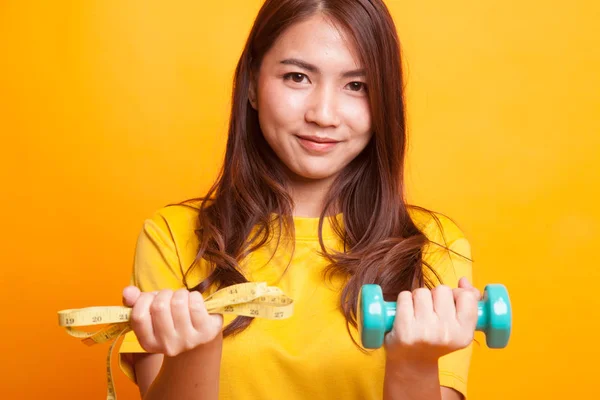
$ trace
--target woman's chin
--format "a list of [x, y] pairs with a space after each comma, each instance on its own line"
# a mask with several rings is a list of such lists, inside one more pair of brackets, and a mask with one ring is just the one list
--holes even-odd
[[314, 182], [323, 181], [328, 181], [333, 180], [336, 174], [332, 174], [330, 170], [322, 170], [306, 169], [308, 170], [295, 171], [295, 175], [302, 181], [316, 181]]

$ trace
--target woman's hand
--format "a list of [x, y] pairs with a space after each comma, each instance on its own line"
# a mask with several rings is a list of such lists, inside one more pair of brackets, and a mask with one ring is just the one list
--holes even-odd
[[481, 296], [479, 290], [473, 287], [466, 278], [461, 278], [457, 289], [452, 289], [447, 286], [442, 285], [430, 290], [423, 288], [416, 289], [412, 292], [408, 291], [401, 292], [398, 297], [396, 314], [392, 331], [386, 335], [385, 344], [388, 361], [394, 362], [398, 361], [404, 364], [427, 365], [436, 364], [441, 356], [466, 347], [473, 341], [478, 315], [478, 308], [477, 304]]
[[174, 292], [170, 290], [163, 290], [159, 292], [141, 292], [136, 286], [128, 286], [123, 291], [123, 304], [128, 307], [132, 307], [130, 322], [133, 330], [141, 346], [149, 353], [161, 353], [167, 356], [173, 357], [214, 340], [221, 332], [223, 321], [222, 315], [208, 313], [201, 294], [195, 291], [191, 292], [185, 289], [181, 289]]

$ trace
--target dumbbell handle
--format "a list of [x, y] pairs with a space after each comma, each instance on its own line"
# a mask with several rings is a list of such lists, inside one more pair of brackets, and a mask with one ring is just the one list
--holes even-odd
[[[476, 327], [476, 331], [485, 331], [489, 324], [489, 319], [488, 314], [485, 310], [486, 305], [485, 301], [478, 301], [478, 318]], [[397, 308], [397, 302], [389, 302], [385, 302], [386, 306], [385, 309], [386, 310], [385, 323], [385, 332], [388, 332], [392, 330]]]

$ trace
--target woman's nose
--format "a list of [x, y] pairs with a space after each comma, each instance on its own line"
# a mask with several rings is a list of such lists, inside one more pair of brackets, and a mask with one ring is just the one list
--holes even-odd
[[323, 86], [313, 91], [310, 96], [305, 116], [306, 121], [314, 123], [322, 127], [335, 127], [340, 124], [340, 120], [337, 107], [337, 101], [336, 94], [334, 89]]

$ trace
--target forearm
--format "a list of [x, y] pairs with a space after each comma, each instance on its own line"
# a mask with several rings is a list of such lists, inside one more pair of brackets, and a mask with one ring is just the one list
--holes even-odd
[[438, 367], [437, 363], [424, 365], [420, 365], [410, 364], [404, 361], [387, 361], [386, 365], [384, 383], [384, 400], [442, 400]]
[[173, 357], [165, 356], [160, 371], [145, 395], [143, 400], [163, 400], [167, 399], [190, 400], [217, 400], [219, 392], [219, 383], [222, 348], [222, 335], [218, 335], [215, 340], [194, 349]]

